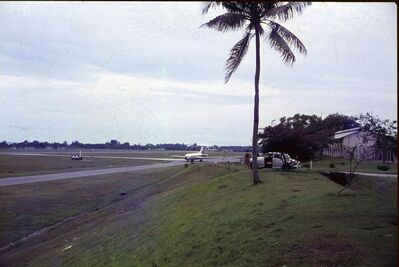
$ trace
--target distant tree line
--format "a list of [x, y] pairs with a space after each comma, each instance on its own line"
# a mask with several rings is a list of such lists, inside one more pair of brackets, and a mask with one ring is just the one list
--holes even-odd
[[377, 144], [384, 148], [389, 147], [396, 146], [397, 135], [396, 132], [396, 121], [381, 120], [376, 116], [371, 116], [370, 114], [362, 115], [359, 118], [336, 113], [329, 115], [323, 119], [315, 115], [296, 114], [292, 117], [282, 117], [279, 122], [266, 127], [263, 130], [259, 135], [262, 152], [277, 151], [287, 153], [292, 157], [297, 158], [302, 161], [307, 161], [311, 159], [320, 159], [322, 155], [323, 149], [332, 143], [335, 132], [357, 127], [361, 127], [365, 130], [373, 132], [377, 139]]
[[[74, 141], [69, 144], [66, 140], [62, 143], [55, 142], [53, 143], [45, 142], [41, 142], [36, 140], [29, 142], [31, 141], [26, 140], [22, 142], [10, 143], [4, 141], [0, 143], [0, 148], [31, 149], [120, 149], [143, 150], [171, 150], [194, 151], [199, 150], [200, 146], [195, 143], [190, 145], [177, 143], [152, 144], [150, 143], [144, 145], [139, 143], [140, 144], [131, 144], [127, 142], [122, 143], [117, 140], [113, 139], [108, 142], [104, 143], [82, 143], [78, 141]], [[233, 151], [245, 151], [251, 148], [249, 146], [221, 146], [213, 145], [206, 148], [221, 151], [226, 150]]]

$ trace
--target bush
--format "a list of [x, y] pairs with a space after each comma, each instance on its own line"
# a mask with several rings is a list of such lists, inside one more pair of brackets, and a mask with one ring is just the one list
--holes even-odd
[[329, 165], [330, 168], [335, 168], [335, 164], [331, 163]]
[[310, 168], [310, 164], [308, 163], [302, 163], [302, 165], [301, 163], [302, 167], [306, 168]]
[[390, 169], [390, 166], [386, 165], [377, 165], [377, 169], [382, 171], [386, 171]]

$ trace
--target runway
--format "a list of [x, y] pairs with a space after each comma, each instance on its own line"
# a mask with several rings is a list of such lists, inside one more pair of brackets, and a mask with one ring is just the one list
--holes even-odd
[[157, 163], [148, 165], [134, 166], [124, 167], [110, 168], [90, 170], [66, 172], [49, 174], [36, 175], [24, 176], [5, 178], [0, 178], [0, 186], [6, 186], [23, 184], [40, 182], [56, 180], [74, 178], [93, 176], [98, 175], [118, 173], [125, 172], [139, 171], [144, 170], [153, 169], [183, 165], [184, 163], [180, 161], [174, 161], [167, 163]]
[[[103, 158], [124, 159], [141, 160], [164, 161], [169, 161], [165, 163], [157, 163], [145, 165], [135, 166], [120, 167], [78, 171], [64, 172], [58, 173], [23, 176], [0, 178], [0, 187], [5, 186], [24, 184], [48, 181], [64, 179], [76, 178], [100, 175], [117, 173], [138, 171], [161, 168], [183, 165], [187, 163], [184, 159], [162, 158], [131, 157], [109, 156], [90, 156], [86, 158]], [[228, 162], [235, 162], [240, 160], [236, 157], [213, 157], [215, 158], [206, 159], [200, 164]], [[36, 153], [0, 153], [1, 154], [32, 156], [70, 156], [68, 155], [56, 155]]]

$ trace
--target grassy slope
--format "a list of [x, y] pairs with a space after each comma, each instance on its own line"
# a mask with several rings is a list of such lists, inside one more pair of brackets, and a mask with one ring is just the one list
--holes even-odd
[[119, 173], [108, 175], [101, 175], [78, 179], [68, 179], [13, 186], [0, 187], [0, 247], [48, 226], [52, 225], [66, 218], [93, 211], [103, 208], [111, 204], [125, 199], [125, 196], [120, 196], [121, 191], [125, 192], [129, 195], [134, 195], [134, 193], [149, 187], [174, 173], [176, 169], [171, 168], [167, 169], [159, 169], [150, 172], [146, 171], [130, 173]]
[[[10, 266], [24, 259], [33, 266], [213, 266], [217, 265], [232, 266], [313, 266], [332, 266], [340, 264], [344, 266], [395, 266], [397, 257], [397, 227], [396, 178], [376, 188], [365, 186], [366, 192], [352, 192], [338, 198], [334, 195], [339, 187], [316, 173], [304, 172], [261, 172], [264, 183], [254, 187], [250, 180], [250, 173], [239, 166], [203, 166], [195, 165], [167, 177], [168, 186], [161, 186], [144, 200], [138, 203], [136, 194], [93, 213], [85, 218], [65, 225], [4, 255], [3, 260]], [[370, 184], [363, 179], [357, 183], [361, 186]], [[73, 245], [71, 249], [62, 251], [68, 245]], [[374, 193], [372, 189], [378, 189], [381, 193]]]
[[[219, 177], [211, 181], [202, 181], [197, 186], [185, 189], [169, 197], [159, 205], [159, 213], [154, 216], [154, 221], [163, 222], [146, 228], [147, 233], [152, 233], [153, 241], [143, 236], [142, 245], [137, 248], [125, 259], [121, 258], [121, 263], [126, 264], [130, 262], [140, 265], [211, 266], [219, 265], [252, 266], [281, 266], [285, 264], [296, 266], [301, 265], [305, 266], [322, 264], [331, 265], [335, 264], [369, 266], [393, 266], [396, 262], [397, 231], [396, 226], [396, 195], [387, 198], [373, 194], [350, 194], [345, 197], [335, 198], [334, 193], [338, 187], [316, 174], [272, 172], [263, 175], [264, 184], [254, 187], [249, 185], [248, 174], [242, 171], [235, 174]], [[388, 234], [394, 237], [384, 237]]]

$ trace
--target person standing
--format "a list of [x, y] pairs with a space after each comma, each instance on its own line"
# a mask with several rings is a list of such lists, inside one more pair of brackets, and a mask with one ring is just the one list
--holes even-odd
[[246, 169], [249, 169], [250, 167], [250, 162], [251, 154], [247, 151], [249, 150], [247, 150], [244, 156], [244, 163], [246, 167]]

